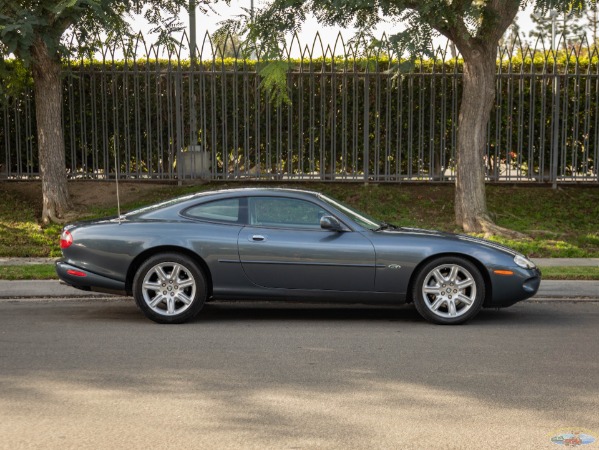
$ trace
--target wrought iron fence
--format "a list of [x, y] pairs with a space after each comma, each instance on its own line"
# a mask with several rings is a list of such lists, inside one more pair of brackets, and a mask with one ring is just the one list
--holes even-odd
[[[68, 176], [72, 178], [106, 179], [118, 176], [134, 179], [193, 179], [224, 180], [251, 179], [399, 182], [406, 181], [450, 181], [454, 179], [457, 120], [463, 65], [445, 49], [436, 50], [434, 58], [420, 59], [409, 73], [398, 74], [393, 68], [396, 59], [390, 47], [370, 54], [360, 42], [345, 43], [340, 36], [333, 46], [324, 46], [317, 36], [312, 46], [302, 48], [296, 38], [290, 44], [288, 54], [299, 53], [301, 58], [290, 58], [287, 84], [291, 104], [274, 105], [261, 88], [257, 70], [259, 61], [227, 56], [226, 52], [240, 55], [232, 40], [218, 47], [206, 36], [194, 62], [182, 58], [180, 48], [170, 51], [146, 44], [141, 37], [130, 46], [104, 48], [95, 60], [73, 59], [65, 62], [63, 118]], [[541, 43], [535, 48], [518, 44], [499, 50], [496, 84], [496, 102], [489, 125], [485, 159], [488, 181], [564, 182], [599, 182], [599, 55], [596, 47], [583, 43], [558, 52], [547, 51]], [[34, 98], [30, 90], [2, 102], [0, 109], [0, 176], [14, 180], [38, 176]]]

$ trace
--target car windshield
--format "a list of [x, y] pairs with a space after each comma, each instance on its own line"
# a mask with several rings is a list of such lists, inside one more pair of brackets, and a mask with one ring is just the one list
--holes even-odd
[[385, 224], [376, 220], [363, 213], [352, 208], [338, 201], [321, 194], [319, 198], [342, 212], [349, 217], [355, 222], [361, 226], [368, 229], [373, 230], [378, 230]]

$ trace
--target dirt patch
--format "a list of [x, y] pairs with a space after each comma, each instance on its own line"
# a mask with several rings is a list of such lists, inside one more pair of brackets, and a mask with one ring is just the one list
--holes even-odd
[[[70, 196], [76, 210], [85, 210], [91, 207], [105, 207], [116, 206], [117, 202], [116, 191], [116, 186], [115, 182], [91, 181], [73, 181], [68, 183]], [[41, 215], [42, 205], [42, 190], [40, 181], [6, 181], [0, 183], [0, 189], [15, 195], [35, 208], [36, 212]], [[119, 183], [119, 194], [121, 204], [131, 203], [145, 198], [157, 192], [169, 190], [173, 188], [173, 183], [163, 183], [133, 182], [124, 181]]]

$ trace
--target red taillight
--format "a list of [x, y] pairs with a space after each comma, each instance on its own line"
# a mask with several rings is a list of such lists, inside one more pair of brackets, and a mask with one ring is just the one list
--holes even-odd
[[74, 276], [81, 277], [86, 277], [86, 273], [76, 270], [69, 269], [68, 271], [67, 269], [67, 274]]
[[61, 249], [65, 249], [72, 245], [73, 241], [73, 238], [70, 232], [65, 230], [62, 234], [60, 240], [60, 247]]

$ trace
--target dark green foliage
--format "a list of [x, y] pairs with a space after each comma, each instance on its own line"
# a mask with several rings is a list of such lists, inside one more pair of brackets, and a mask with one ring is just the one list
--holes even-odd
[[[590, 0], [582, 0], [575, 2], [560, 0], [507, 0], [499, 2], [486, 0], [482, 1], [412, 0], [385, 0], [381, 1], [365, 0], [344, 1], [340, 0], [274, 0], [269, 2], [252, 17], [247, 16], [240, 21], [225, 21], [223, 28], [236, 33], [242, 30], [248, 33], [248, 41], [252, 42], [266, 60], [285, 58], [284, 49], [286, 36], [299, 30], [309, 13], [315, 15], [320, 23], [345, 27], [352, 26], [357, 28], [361, 34], [369, 37], [370, 46], [381, 49], [382, 43], [373, 37], [370, 32], [378, 23], [384, 21], [402, 24], [385, 45], [391, 45], [394, 54], [407, 56], [412, 64], [421, 56], [431, 56], [431, 42], [434, 37], [442, 35], [455, 43], [462, 53], [483, 46], [495, 46], [513, 20], [517, 11], [533, 3], [537, 12], [542, 16], [552, 9], [563, 14], [581, 11], [595, 3]], [[286, 98], [284, 84], [276, 81], [281, 78], [281, 71], [269, 66], [262, 75], [269, 78], [269, 89], [279, 89], [276, 99]], [[394, 70], [402, 70], [402, 65], [396, 65]]]
[[[148, 22], [154, 26], [154, 32], [158, 34], [161, 43], [169, 43], [171, 33], [182, 29], [181, 22], [177, 19], [182, 9], [188, 6], [188, 0], [13, 0], [0, 3], [0, 54], [13, 54], [27, 64], [33, 59], [32, 48], [36, 40], [43, 41], [51, 53], [69, 54], [74, 50], [92, 51], [104, 43], [118, 42], [124, 38], [132, 37], [130, 27], [126, 19], [134, 13], [142, 14]], [[212, 0], [199, 0], [200, 9], [204, 9]]]

